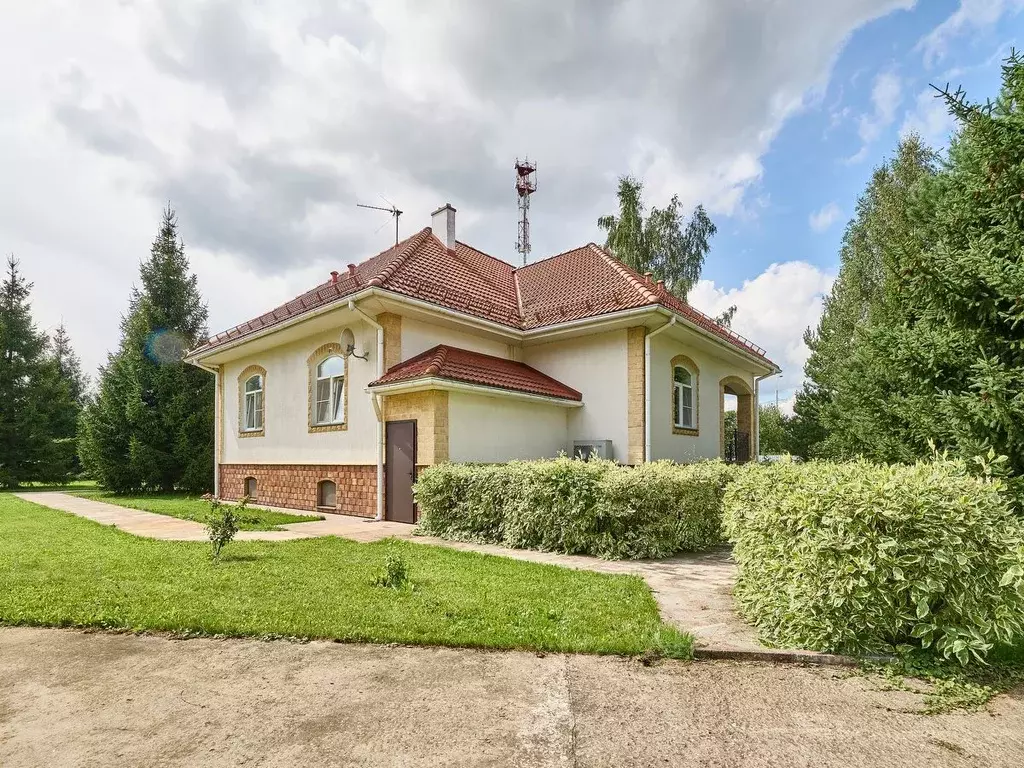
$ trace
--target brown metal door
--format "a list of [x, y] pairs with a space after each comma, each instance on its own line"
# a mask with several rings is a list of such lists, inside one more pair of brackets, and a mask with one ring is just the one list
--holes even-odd
[[412, 486], [415, 481], [416, 453], [416, 420], [390, 421], [386, 423], [386, 462], [385, 467], [386, 481], [386, 520], [407, 523], [415, 523], [415, 510], [412, 490]]

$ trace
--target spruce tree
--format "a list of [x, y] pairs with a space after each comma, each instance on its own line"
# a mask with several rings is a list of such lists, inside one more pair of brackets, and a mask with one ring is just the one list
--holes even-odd
[[214, 387], [211, 375], [183, 362], [184, 353], [206, 337], [207, 310], [199, 294], [196, 276], [191, 273], [172, 208], [167, 208], [149, 257], [140, 264], [140, 285], [132, 290], [128, 313], [122, 318], [120, 346], [101, 369], [98, 396], [84, 414], [81, 445], [82, 460], [103, 486], [117, 492], [186, 490], [197, 493], [212, 488]]
[[7, 272], [0, 288], [0, 487], [16, 487], [22, 483], [40, 479], [45, 473], [47, 463], [50, 458], [51, 441], [46, 382], [46, 337], [33, 324], [29, 299], [32, 287], [19, 272], [19, 263], [12, 254], [7, 261]]
[[897, 339], [903, 356], [917, 360], [921, 385], [936, 404], [937, 442], [969, 458], [993, 450], [1008, 457], [1009, 472], [1024, 479], [1024, 59], [1014, 51], [1002, 66], [1002, 89], [996, 100], [983, 106], [970, 103], [962, 91], [942, 93], [962, 127], [951, 144], [946, 168], [925, 186], [922, 209], [930, 215], [921, 223], [929, 247], [907, 264], [909, 296], [917, 317]]
[[[883, 461], [910, 460], [929, 451], [928, 440], [933, 427], [934, 406], [919, 402], [918, 371], [912, 361], [900, 358], [891, 338], [914, 315], [907, 296], [907, 265], [925, 247], [918, 220], [921, 216], [918, 200], [923, 182], [935, 173], [934, 154], [915, 135], [902, 140], [894, 157], [875, 170], [843, 237], [840, 272], [825, 303], [817, 328], [804, 334], [811, 353], [805, 366], [806, 385], [797, 394], [794, 408], [796, 417], [789, 426], [793, 452], [806, 457], [849, 458], [860, 454]], [[913, 408], [906, 407], [909, 400], [916, 400]]]
[[47, 407], [51, 440], [49, 455], [40, 480], [56, 483], [67, 483], [81, 472], [77, 448], [77, 435], [80, 416], [87, 396], [88, 378], [82, 373], [80, 360], [73, 349], [68, 332], [62, 321], [50, 339], [49, 350], [43, 387], [47, 394]]

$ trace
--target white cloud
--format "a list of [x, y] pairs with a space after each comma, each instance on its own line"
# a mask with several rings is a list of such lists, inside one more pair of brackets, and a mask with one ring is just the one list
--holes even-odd
[[956, 120], [949, 112], [945, 101], [937, 96], [936, 92], [930, 88], [918, 94], [913, 109], [907, 112], [900, 130], [901, 138], [913, 133], [919, 134], [927, 144], [936, 149], [940, 149], [947, 144], [950, 134], [956, 126]]
[[770, 266], [762, 273], [738, 288], [723, 290], [710, 281], [701, 280], [689, 294], [689, 303], [707, 314], [717, 316], [734, 304], [737, 308], [732, 328], [766, 349], [769, 357], [783, 368], [781, 376], [768, 379], [765, 386], [771, 391], [789, 392], [803, 382], [803, 366], [810, 352], [802, 340], [805, 329], [816, 325], [820, 316], [823, 298], [831, 288], [834, 276], [806, 262], [792, 261]]
[[902, 99], [902, 80], [893, 72], [884, 72], [877, 75], [872, 88], [871, 97], [872, 111], [861, 115], [858, 124], [858, 134], [862, 144], [860, 150], [846, 161], [851, 164], [860, 162], [867, 157], [868, 147], [880, 137], [885, 128], [892, 124]]
[[813, 231], [820, 233], [829, 229], [841, 216], [841, 211], [837, 203], [833, 201], [828, 203], [819, 210], [809, 215], [809, 225]]
[[959, 7], [947, 18], [920, 41], [916, 49], [922, 51], [925, 67], [931, 67], [945, 57], [952, 40], [959, 36], [992, 26], [1001, 19], [1004, 14], [1017, 13], [1024, 9], [1024, 0], [961, 0]]
[[511, 261], [516, 217], [509, 164], [526, 151], [539, 162], [541, 186], [533, 206], [534, 257], [540, 257], [597, 237], [595, 220], [614, 206], [614, 177], [627, 171], [647, 178], [652, 203], [676, 191], [687, 207], [703, 200], [717, 218], [743, 214], [762, 174], [762, 159], [786, 120], [821, 96], [839, 52], [855, 29], [914, 0], [795, 0], [785, 3], [707, 3], [702, 0], [633, 0], [627, 3], [477, 2], [473, 0], [318, 3], [218, 0], [206, 2], [96, 0], [87, 4], [40, 0], [5, 7], [0, 33], [0, 90], [4, 95], [4, 117], [0, 122], [0, 251], [15, 251], [36, 283], [35, 304], [42, 324], [51, 327], [63, 316], [90, 370], [116, 344], [118, 318], [168, 198], [178, 210], [183, 235], [211, 310], [211, 331], [235, 324], [308, 287], [309, 278], [387, 246], [387, 230], [374, 234], [381, 221], [354, 207], [385, 193], [404, 210], [403, 233], [425, 226], [435, 205], [449, 199], [460, 211], [460, 237]]

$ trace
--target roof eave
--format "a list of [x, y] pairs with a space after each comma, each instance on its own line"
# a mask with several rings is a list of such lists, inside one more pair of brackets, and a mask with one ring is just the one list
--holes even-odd
[[576, 400], [472, 383], [441, 377], [431, 376], [429, 377], [417, 377], [401, 381], [382, 384], [371, 384], [364, 389], [367, 393], [384, 395], [416, 392], [434, 389], [457, 391], [489, 396], [496, 396], [560, 406], [570, 408], [583, 407], [582, 399]]

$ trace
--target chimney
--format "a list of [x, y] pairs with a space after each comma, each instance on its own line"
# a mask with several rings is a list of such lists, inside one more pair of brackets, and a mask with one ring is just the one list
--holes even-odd
[[665, 285], [664, 280], [661, 280], [657, 281], [657, 286], [660, 291], [664, 291], [665, 289]]
[[652, 272], [645, 272], [644, 274], [645, 282], [649, 284], [652, 282], [653, 274]]
[[330, 272], [331, 276], [331, 282], [333, 283], [337, 283], [339, 274], [337, 271], [332, 271]]
[[431, 227], [433, 234], [444, 244], [447, 249], [451, 250], [455, 248], [455, 218], [456, 210], [448, 202], [445, 205], [433, 212], [432, 216]]
[[356, 273], [356, 265], [351, 263], [347, 265], [348, 270], [348, 274], [353, 277], [355, 277]]

